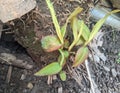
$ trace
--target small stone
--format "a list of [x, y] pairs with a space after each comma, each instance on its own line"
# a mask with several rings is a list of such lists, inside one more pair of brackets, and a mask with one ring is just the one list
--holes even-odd
[[117, 73], [115, 69], [114, 68], [111, 70], [113, 77], [116, 77], [117, 75]]
[[27, 88], [32, 89], [33, 88], [33, 84], [30, 82], [29, 84], [28, 82]]
[[63, 88], [61, 87], [58, 88], [58, 93], [63, 93]]
[[24, 74], [22, 74], [20, 80], [24, 80], [26, 77], [26, 75]]
[[100, 58], [96, 55], [93, 56], [95, 61], [99, 63], [100, 62]]
[[110, 68], [109, 67], [103, 66], [105, 70], [109, 72], [110, 70]]

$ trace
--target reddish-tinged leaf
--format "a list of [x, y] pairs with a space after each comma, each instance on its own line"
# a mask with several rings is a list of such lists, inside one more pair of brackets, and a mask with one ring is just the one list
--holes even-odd
[[51, 52], [59, 49], [62, 45], [57, 37], [53, 35], [48, 35], [50, 36], [47, 36], [41, 39], [42, 48], [47, 52]]
[[61, 65], [57, 62], [54, 62], [46, 66], [36, 73], [34, 74], [37, 76], [43, 76], [56, 74], [62, 70], [62, 66], [59, 66]]
[[89, 49], [86, 47], [81, 47], [77, 52], [75, 58], [75, 60], [73, 64], [73, 67], [75, 67], [79, 65], [84, 62], [86, 58], [87, 58], [89, 53]]

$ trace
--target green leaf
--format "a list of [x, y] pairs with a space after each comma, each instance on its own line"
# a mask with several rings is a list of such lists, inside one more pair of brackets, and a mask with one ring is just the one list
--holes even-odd
[[[83, 22], [83, 30], [82, 34], [83, 38], [87, 41], [88, 40], [90, 35], [90, 31], [86, 24]], [[81, 23], [82, 25], [82, 20], [78, 20], [78, 27], [80, 27]], [[80, 28], [78, 28], [78, 29], [79, 29]]]
[[61, 33], [64, 39], [65, 35], [67, 26], [67, 24], [66, 24], [62, 26], [61, 29]]
[[46, 0], [46, 2], [48, 6], [48, 7], [50, 10], [50, 11], [52, 18], [55, 28], [57, 34], [59, 38], [61, 43], [63, 44], [63, 36], [62, 36], [60, 27], [58, 22], [54, 8], [51, 2], [49, 1], [51, 0]]
[[82, 36], [81, 36], [77, 43], [76, 42], [76, 46], [81, 45], [82, 45], [86, 42], [85, 41]]
[[67, 22], [78, 15], [83, 9], [84, 8], [77, 7], [70, 15], [67, 20]]
[[63, 52], [66, 59], [69, 57], [69, 52], [64, 50]]
[[61, 71], [59, 74], [62, 81], [66, 81], [66, 72], [65, 71]]
[[81, 47], [77, 52], [75, 58], [75, 60], [73, 64], [73, 67], [75, 67], [83, 63], [88, 56], [89, 52], [89, 49], [86, 47]]
[[41, 44], [43, 49], [47, 52], [51, 52], [59, 49], [62, 45], [59, 41], [57, 37], [53, 35], [48, 35], [50, 36], [46, 36], [41, 39]]
[[58, 62], [60, 62], [60, 66], [64, 66], [63, 65], [65, 61], [65, 58], [63, 50], [59, 49], [59, 51], [61, 55], [60, 61]]
[[46, 66], [36, 73], [34, 74], [37, 76], [42, 76], [51, 75], [59, 73], [62, 69], [62, 65], [61, 67], [60, 64], [58, 62], [54, 62]]
[[71, 20], [78, 15], [82, 10], [82, 8], [78, 7], [77, 7], [70, 15], [67, 19], [65, 24], [64, 25], [63, 27], [62, 25], [61, 32], [61, 33], [63, 37], [64, 38], [66, 31], [67, 25], [69, 21], [73, 21]]
[[66, 60], [65, 57], [63, 61], [61, 61], [62, 59], [62, 55], [59, 55], [58, 60], [58, 61], [60, 65], [60, 66], [64, 67], [64, 65], [66, 64]]
[[[81, 35], [84, 31], [83, 32], [84, 25], [84, 21], [81, 21], [81, 25], [79, 26], [78, 27], [78, 36], [76, 42], [77, 43], [81, 36]], [[79, 20], [78, 21], [79, 23]], [[79, 29], [79, 27], [80, 27], [80, 28]]]
[[[120, 10], [114, 10], [112, 11], [107, 14], [101, 19], [97, 22], [93, 28], [91, 33], [89, 37], [89, 40], [84, 44], [86, 45], [92, 40], [99, 30], [103, 24], [110, 15], [114, 13], [120, 12]], [[111, 20], [111, 22], [112, 22], [112, 21]]]
[[71, 27], [73, 32], [74, 40], [76, 40], [78, 36], [78, 32], [77, 34], [78, 31], [78, 28], [77, 23], [78, 19], [75, 17], [74, 17], [71, 22]]
[[[78, 20], [75, 20], [76, 23], [73, 25], [75, 25], [77, 29], [76, 32], [77, 30], [77, 35], [74, 37], [76, 37], [73, 41], [68, 50], [71, 51], [72, 48], [76, 45], [80, 38], [83, 31], [84, 22], [82, 20], [81, 23], [78, 27]], [[73, 35], [75, 32], [75, 31], [73, 31]], [[74, 28], [72, 29], [74, 30]]]
[[68, 51], [59, 49], [60, 55], [58, 58], [58, 61], [62, 67], [66, 64], [66, 60], [69, 56], [69, 52]]

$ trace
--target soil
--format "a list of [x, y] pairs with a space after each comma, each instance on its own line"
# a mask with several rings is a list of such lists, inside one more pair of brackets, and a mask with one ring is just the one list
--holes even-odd
[[[105, 27], [104, 29], [102, 28], [105, 33], [103, 37], [104, 40], [103, 45], [100, 49], [102, 53], [104, 53], [107, 58], [107, 59], [104, 63], [103, 61], [97, 62], [92, 62], [90, 63], [90, 67], [92, 72], [92, 76], [94, 79], [97, 86], [100, 91], [100, 93], [120, 93], [120, 83], [119, 85], [120, 79], [120, 63], [117, 61], [119, 58], [118, 54], [120, 53], [120, 41], [119, 41], [120, 39], [119, 34], [120, 36], [120, 31], [118, 30], [116, 30], [110, 27]], [[97, 93], [99, 93], [98, 91]]]
[[[24, 69], [20, 67], [12, 66], [12, 70], [11, 74], [10, 71], [9, 73], [11, 66], [7, 64], [0, 64], [0, 93], [92, 93], [91, 91], [91, 87], [85, 65], [83, 64], [75, 70], [80, 73], [78, 73], [75, 75], [77, 79], [73, 78], [72, 74], [68, 71], [67, 76], [67, 80], [63, 82], [59, 78], [59, 76], [54, 76], [54, 78], [52, 82], [52, 84], [47, 84], [48, 77], [38, 77], [34, 76], [34, 73], [44, 66], [50, 62], [55, 61], [58, 56], [58, 52], [50, 53], [45, 53], [42, 49], [40, 43], [40, 39], [45, 36], [48, 35], [55, 34], [55, 32], [49, 12], [46, 6], [46, 5], [45, 1], [39, 1], [41, 0], [37, 1], [38, 5], [38, 7], [31, 12], [20, 18], [22, 19], [17, 19], [10, 23], [15, 25], [10, 25], [6, 24], [4, 25], [3, 30], [7, 28], [8, 28], [12, 29], [7, 31], [2, 32], [2, 35], [0, 43], [0, 54], [3, 53], [9, 53], [14, 55], [19, 59], [26, 61], [34, 67], [30, 69]], [[104, 42], [103, 46], [99, 48], [103, 54], [104, 53], [108, 60], [104, 62], [100, 61], [99, 63], [93, 62], [90, 63], [90, 70], [93, 78], [98, 90], [96, 93], [119, 93], [120, 89], [120, 64], [116, 61], [118, 58], [118, 54], [120, 51], [120, 40], [119, 42], [120, 36], [120, 31], [117, 30], [110, 27], [105, 27], [105, 25], [102, 29], [106, 34], [102, 37], [104, 37], [103, 43]], [[79, 18], [85, 19], [86, 23], [89, 21], [88, 9], [89, 11], [89, 4], [93, 5], [93, 4], [92, 0], [86, 1], [88, 0], [77, 0], [73, 1], [67, 0], [64, 1], [60, 0], [52, 0], [54, 3], [55, 9], [57, 12], [57, 16], [61, 25], [64, 23], [67, 17], [73, 10], [75, 7], [79, 6], [83, 7], [85, 11], [83, 12], [81, 17], [79, 14]], [[10, 76], [11, 75], [10, 79], [6, 76]], [[9, 31], [11, 32], [6, 34], [6, 32], [10, 32]]]

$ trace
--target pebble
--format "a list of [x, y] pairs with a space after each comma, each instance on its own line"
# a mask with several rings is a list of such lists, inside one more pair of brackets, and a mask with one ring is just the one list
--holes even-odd
[[58, 88], [58, 93], [63, 93], [63, 88], [61, 87]]
[[116, 77], [117, 75], [117, 73], [115, 69], [114, 68], [111, 70], [113, 77]]
[[24, 80], [26, 77], [26, 75], [24, 74], [22, 74], [20, 80]]
[[105, 66], [103, 66], [104, 69], [109, 72], [110, 70], [110, 68]]
[[27, 88], [32, 89], [33, 87], [33, 85], [30, 81], [27, 86]]

